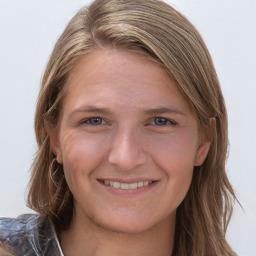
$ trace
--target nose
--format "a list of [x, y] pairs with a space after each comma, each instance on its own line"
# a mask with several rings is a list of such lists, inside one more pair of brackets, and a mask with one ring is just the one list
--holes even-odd
[[116, 165], [123, 170], [131, 170], [138, 166], [142, 165], [145, 163], [146, 159], [146, 154], [143, 149], [142, 140], [141, 136], [140, 131], [136, 131], [127, 127], [126, 128], [120, 129], [118, 130], [114, 136], [114, 137], [111, 149], [109, 155], [109, 162]]

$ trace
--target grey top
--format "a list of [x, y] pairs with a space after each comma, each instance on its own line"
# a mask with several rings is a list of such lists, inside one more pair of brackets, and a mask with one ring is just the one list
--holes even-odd
[[63, 255], [60, 248], [52, 223], [48, 220], [38, 215], [34, 214], [24, 214], [15, 219], [11, 218], [0, 218], [0, 256], [5, 256], [9, 255], [18, 256], [59, 256]]

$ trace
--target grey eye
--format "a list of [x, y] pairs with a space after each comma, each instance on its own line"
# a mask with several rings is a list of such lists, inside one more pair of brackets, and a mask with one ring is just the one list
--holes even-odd
[[165, 125], [170, 121], [168, 119], [160, 117], [158, 117], [154, 119], [154, 124], [160, 126]]
[[102, 124], [102, 118], [96, 117], [88, 119], [88, 121], [87, 122], [92, 125], [98, 125]]

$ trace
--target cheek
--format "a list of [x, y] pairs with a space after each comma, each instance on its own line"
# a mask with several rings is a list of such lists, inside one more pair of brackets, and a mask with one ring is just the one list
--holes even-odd
[[157, 140], [151, 140], [151, 149], [152, 147], [151, 155], [156, 165], [160, 167], [166, 178], [166, 191], [169, 191], [165, 195], [166, 204], [168, 205], [169, 202], [173, 202], [173, 206], [177, 207], [183, 200], [186, 195], [191, 183], [197, 149], [197, 133], [185, 132], [178, 134], [173, 134], [160, 138], [159, 136]]
[[152, 158], [161, 168], [167, 172], [167, 175], [173, 175], [176, 169], [180, 174], [192, 171], [195, 163], [196, 157], [197, 152], [198, 136], [197, 132], [189, 130], [184, 130], [179, 132], [162, 136], [147, 138], [147, 142], [148, 146], [151, 150], [149, 150]]
[[107, 144], [104, 137], [87, 134], [80, 132], [76, 133], [69, 131], [62, 134], [61, 139], [61, 150], [63, 161], [63, 165], [66, 178], [69, 185], [70, 186], [82, 180], [88, 180], [88, 177], [93, 170], [103, 161], [105, 157], [105, 152], [108, 150], [103, 146]]

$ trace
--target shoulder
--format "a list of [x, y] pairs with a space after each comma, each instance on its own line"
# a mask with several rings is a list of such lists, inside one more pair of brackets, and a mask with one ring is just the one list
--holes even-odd
[[54, 233], [52, 226], [49, 220], [39, 215], [33, 214], [25, 214], [15, 218], [0, 218], [0, 248], [10, 251], [13, 254], [6, 254], [9, 255], [59, 255]]
[[26, 229], [29, 229], [34, 228], [39, 217], [39, 215], [33, 214], [25, 214], [23, 215], [18, 216], [20, 217], [14, 218], [0, 217], [0, 237], [4, 236], [8, 236], [12, 234], [18, 234], [26, 232]]

